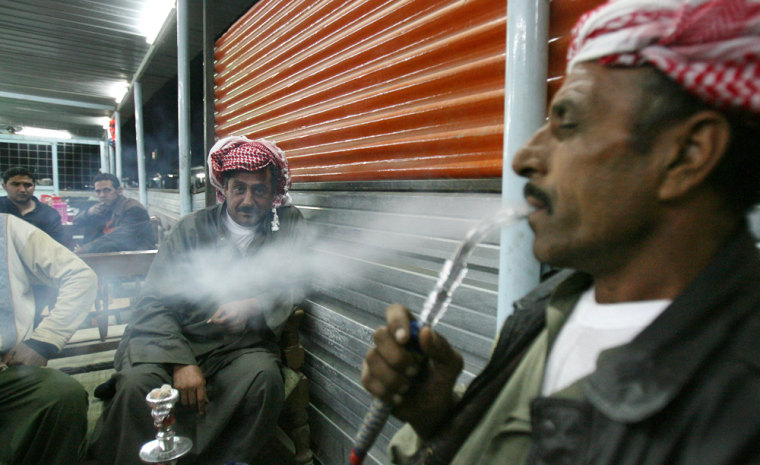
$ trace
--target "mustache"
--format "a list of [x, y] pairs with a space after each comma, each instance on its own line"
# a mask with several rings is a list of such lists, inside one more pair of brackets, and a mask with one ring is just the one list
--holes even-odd
[[523, 194], [525, 198], [531, 197], [537, 200], [543, 204], [549, 213], [552, 213], [552, 207], [550, 198], [546, 192], [537, 187], [530, 182], [524, 185]]

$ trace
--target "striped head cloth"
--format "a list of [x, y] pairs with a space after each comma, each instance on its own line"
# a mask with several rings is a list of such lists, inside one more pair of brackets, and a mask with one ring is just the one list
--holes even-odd
[[568, 72], [578, 63], [595, 60], [605, 65], [629, 67], [650, 64], [674, 80], [686, 90], [708, 103], [723, 109], [735, 108], [760, 115], [760, 0], [612, 0], [583, 15], [574, 28], [572, 43], [568, 52]]
[[275, 168], [273, 173], [276, 177], [276, 189], [272, 206], [273, 215], [272, 228], [275, 232], [280, 228], [276, 210], [277, 207], [290, 205], [291, 201], [288, 191], [291, 185], [291, 177], [288, 162], [283, 152], [273, 143], [265, 139], [251, 140], [245, 137], [231, 136], [218, 140], [209, 152], [208, 161], [210, 182], [216, 189], [217, 200], [221, 203], [225, 200], [224, 193], [224, 172], [240, 170], [247, 171], [256, 171], [271, 165]]

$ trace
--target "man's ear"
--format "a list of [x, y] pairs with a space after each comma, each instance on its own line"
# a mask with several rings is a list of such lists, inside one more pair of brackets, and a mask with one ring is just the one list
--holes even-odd
[[702, 185], [722, 159], [728, 148], [731, 136], [730, 125], [724, 116], [715, 111], [707, 110], [696, 113], [685, 120], [676, 124], [666, 132], [670, 133], [670, 143], [667, 151], [668, 155], [665, 161], [663, 178], [659, 191], [659, 197], [663, 200], [672, 200], [683, 196], [697, 187]]

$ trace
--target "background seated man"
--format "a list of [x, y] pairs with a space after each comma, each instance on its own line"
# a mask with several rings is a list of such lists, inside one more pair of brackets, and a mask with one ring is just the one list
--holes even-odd
[[91, 253], [142, 250], [151, 250], [156, 248], [156, 237], [147, 211], [140, 202], [125, 197], [122, 193], [122, 188], [118, 179], [111, 173], [102, 173], [94, 176], [94, 190], [100, 202], [74, 216], [73, 224], [84, 227], [84, 244], [78, 246], [74, 249], [76, 253]]
[[34, 195], [36, 179], [34, 172], [24, 167], [13, 167], [6, 170], [2, 175], [3, 183], [3, 189], [7, 192], [7, 197], [0, 197], [0, 213], [8, 213], [23, 219], [37, 227], [68, 248], [73, 246], [70, 236], [63, 226], [60, 214], [52, 207], [40, 202]]
[[193, 451], [184, 463], [216, 465], [234, 461], [254, 463], [258, 452], [272, 434], [284, 400], [284, 389], [277, 341], [294, 305], [286, 273], [278, 270], [301, 241], [303, 216], [289, 201], [290, 174], [284, 154], [273, 143], [234, 137], [218, 141], [209, 154], [210, 179], [217, 190], [217, 198], [224, 203], [185, 216], [170, 232], [153, 262], [134, 315], [115, 357], [115, 394], [96, 425], [91, 450], [99, 464], [138, 465], [140, 447], [156, 434], [144, 398], [149, 391], [166, 383], [179, 390], [182, 404], [177, 413], [177, 430], [194, 441]]
[[[36, 179], [34, 172], [24, 167], [11, 167], [3, 173], [3, 187], [8, 196], [0, 198], [0, 213], [8, 213], [23, 219], [37, 227], [65, 246], [70, 249], [74, 246], [70, 233], [63, 227], [60, 214], [52, 207], [39, 201], [34, 195]], [[51, 309], [56, 299], [56, 289], [40, 284], [36, 284], [32, 286], [35, 297], [37, 312], [36, 322], [38, 322], [42, 311], [47, 307]]]
[[535, 236], [532, 250], [540, 261], [566, 269], [520, 302], [504, 325], [488, 365], [460, 397], [452, 389], [462, 369], [462, 357], [428, 326], [420, 331], [420, 345], [426, 356], [424, 364], [404, 348], [410, 337], [410, 313], [398, 305], [387, 309], [387, 326], [378, 330], [363, 367], [363, 386], [393, 406], [396, 415], [409, 423], [394, 440], [390, 451], [394, 463], [475, 465], [498, 464], [677, 465], [735, 465], [760, 463], [760, 257], [745, 216], [760, 198], [760, 4], [756, 0], [613, 0], [580, 20], [570, 49], [567, 76], [552, 100], [547, 121], [514, 156], [513, 171], [526, 178], [525, 197], [535, 210], [528, 219]]
[[[83, 459], [87, 427], [87, 393], [74, 379], [54, 369], [43, 368], [50, 356], [60, 350], [84, 320], [92, 305], [97, 291], [97, 279], [93, 271], [77, 256], [34, 226], [11, 215], [0, 214], [0, 290], [0, 352], [2, 359], [0, 366], [0, 422], [0, 463], [37, 465], [42, 464], [78, 464]], [[41, 282], [58, 289], [58, 296], [54, 309], [34, 328], [35, 302], [30, 290], [32, 283]]]

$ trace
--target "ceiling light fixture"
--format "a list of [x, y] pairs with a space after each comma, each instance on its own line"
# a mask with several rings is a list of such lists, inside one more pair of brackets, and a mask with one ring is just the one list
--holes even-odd
[[72, 137], [71, 133], [66, 130], [58, 130], [48, 129], [33, 127], [24, 127], [17, 131], [16, 130], [16, 134], [31, 137], [39, 137], [59, 139], [71, 139]]
[[146, 2], [138, 26], [140, 34], [144, 36], [147, 43], [152, 45], [167, 18], [174, 8], [176, 0], [151, 0]]
[[126, 94], [129, 88], [129, 83], [125, 81], [121, 81], [111, 85], [109, 93], [114, 99], [117, 104], [120, 104], [122, 100]]

